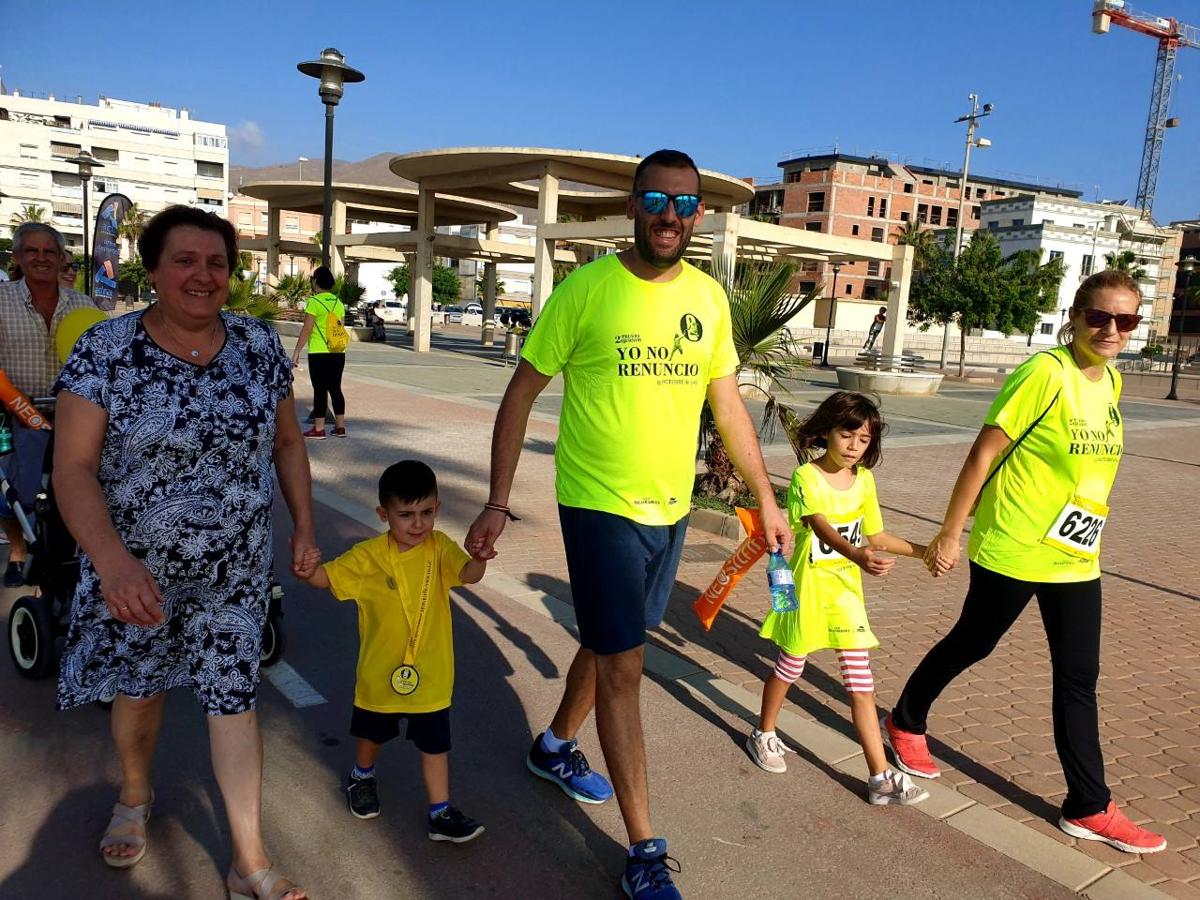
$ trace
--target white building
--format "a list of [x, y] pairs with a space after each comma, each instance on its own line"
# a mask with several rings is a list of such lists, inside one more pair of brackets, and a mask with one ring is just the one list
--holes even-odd
[[[0, 225], [9, 226], [12, 216], [33, 205], [44, 210], [44, 219], [61, 231], [71, 247], [82, 248], [83, 194], [77, 168], [67, 161], [85, 149], [105, 165], [96, 170], [88, 190], [92, 217], [104, 196], [119, 191], [150, 215], [171, 204], [193, 205], [225, 216], [228, 178], [228, 151], [225, 125], [191, 119], [188, 111], [103, 97], [93, 106], [76, 97], [74, 101], [26, 96], [17, 91], [0, 94]], [[88, 222], [89, 236], [95, 223]]]
[[[523, 304], [529, 303], [532, 295], [533, 274], [534, 268], [533, 263], [501, 262], [497, 264], [497, 281], [502, 287], [498, 295], [498, 301], [516, 301]], [[500, 223], [497, 227], [497, 238], [504, 242], [534, 246], [537, 226], [526, 224], [519, 208], [516, 221]], [[476, 283], [484, 277], [484, 263], [465, 259], [457, 261], [458, 274], [463, 282], [463, 298], [482, 301], [482, 293], [475, 290]], [[453, 228], [452, 231], [473, 237], [484, 237], [485, 227], [476, 225]]]
[[1140, 219], [1137, 210], [1121, 205], [1088, 202], [1062, 197], [1024, 195], [981, 203], [981, 225], [997, 238], [1005, 256], [1027, 249], [1039, 250], [1043, 263], [1061, 257], [1066, 269], [1055, 311], [1044, 314], [1033, 336], [1013, 335], [1011, 340], [1048, 345], [1054, 344], [1080, 283], [1091, 274], [1107, 267], [1105, 256], [1133, 249], [1146, 275], [1139, 281], [1143, 301], [1140, 311], [1145, 318], [1130, 340], [1128, 350], [1137, 351], [1157, 332], [1166, 333], [1154, 317], [1157, 309], [1169, 297], [1171, 266], [1162, 262], [1174, 250], [1173, 232]]

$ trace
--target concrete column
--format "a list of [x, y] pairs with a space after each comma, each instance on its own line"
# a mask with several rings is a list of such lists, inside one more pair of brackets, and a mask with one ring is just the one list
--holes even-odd
[[887, 306], [887, 320], [883, 332], [881, 353], [885, 356], [899, 356], [903, 351], [904, 337], [907, 330], [907, 309], [913, 269], [915, 250], [911, 245], [896, 245], [893, 249], [890, 287]]
[[717, 213], [712, 216], [714, 223], [714, 230], [712, 236], [711, 258], [714, 269], [726, 273], [726, 282], [723, 286], [729, 291], [732, 286], [732, 280], [737, 257], [737, 236], [740, 217], [735, 213]]
[[269, 287], [273, 287], [278, 283], [279, 273], [280, 209], [272, 204], [268, 203], [267, 240], [266, 260], [267, 270], [266, 280]]
[[333, 243], [333, 238], [346, 233], [347, 215], [347, 207], [345, 202], [335, 198], [332, 205], [330, 245], [331, 249], [330, 258], [330, 266], [335, 278], [345, 274], [346, 266], [345, 248]]
[[420, 236], [414, 260], [410, 266], [410, 325], [413, 349], [418, 352], [427, 352], [430, 348], [432, 305], [432, 282], [435, 194], [432, 190], [419, 189], [417, 231]]
[[555, 240], [542, 237], [542, 226], [556, 223], [558, 210], [559, 178], [548, 171], [539, 178], [538, 215], [538, 226], [535, 238], [535, 251], [531, 314], [536, 319], [553, 289], [553, 269]]
[[[483, 322], [481, 336], [481, 341], [484, 346], [491, 346], [494, 342], [495, 325], [494, 316], [497, 299], [497, 265], [493, 260], [484, 264]], [[490, 241], [500, 239], [498, 223], [490, 222], [486, 228], [486, 239]]]

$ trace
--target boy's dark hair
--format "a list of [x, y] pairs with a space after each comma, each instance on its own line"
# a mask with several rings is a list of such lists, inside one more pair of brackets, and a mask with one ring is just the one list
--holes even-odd
[[871, 440], [859, 463], [869, 469], [874, 467], [882, 460], [881, 440], [886, 428], [877, 404], [868, 397], [854, 392], [838, 391], [827, 397], [809, 417], [800, 424], [793, 445], [802, 449], [825, 448], [827, 434], [835, 429], [856, 430], [866, 424], [870, 426]]
[[681, 151], [669, 149], [659, 149], [640, 161], [635, 171], [633, 182], [633, 193], [638, 191], [640, 181], [645, 170], [651, 166], [661, 166], [671, 168], [689, 168], [695, 173], [697, 181], [697, 193], [701, 193], [701, 179], [699, 171], [691, 157]]
[[320, 266], [313, 271], [312, 279], [316, 286], [323, 290], [329, 290], [333, 288], [335, 283], [335, 278], [332, 272], [328, 267]]
[[436, 475], [428, 465], [420, 461], [411, 459], [401, 461], [391, 465], [381, 475], [378, 486], [379, 504], [384, 507], [392, 499], [407, 504], [416, 503], [432, 496], [436, 497], [438, 492]]
[[170, 230], [180, 226], [191, 226], [219, 234], [224, 242], [230, 273], [236, 268], [238, 253], [236, 231], [229, 221], [213, 213], [182, 205], [172, 205], [153, 216], [146, 225], [137, 242], [138, 250], [146, 271], [153, 271], [158, 267]]

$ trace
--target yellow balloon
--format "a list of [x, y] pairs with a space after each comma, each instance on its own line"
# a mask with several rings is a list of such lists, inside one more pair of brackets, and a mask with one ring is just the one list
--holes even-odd
[[57, 355], [61, 363], [65, 363], [79, 338], [94, 324], [108, 319], [107, 313], [97, 308], [81, 308], [72, 311], [62, 318], [57, 327], [54, 338]]

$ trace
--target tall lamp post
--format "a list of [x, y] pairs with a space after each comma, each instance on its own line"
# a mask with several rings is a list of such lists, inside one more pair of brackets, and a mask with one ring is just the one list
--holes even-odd
[[[1172, 374], [1169, 392], [1165, 399], [1170, 400], [1178, 400], [1177, 392], [1180, 369], [1181, 347], [1184, 317], [1182, 308], [1177, 311], [1173, 302], [1171, 319], [1174, 319], [1177, 312], [1179, 317], [1177, 322], [1176, 345], [1172, 366]], [[1186, 258], [1177, 262], [1177, 267], [1181, 275], [1185, 276], [1185, 283], [1182, 288], [1181, 295], [1185, 295], [1190, 285], [1191, 277], [1197, 266], [1196, 260], [1192, 258]]]
[[89, 232], [88, 232], [90, 213], [88, 194], [88, 186], [95, 168], [102, 168], [104, 164], [91, 155], [88, 151], [80, 151], [78, 155], [66, 161], [77, 167], [82, 186], [82, 217], [84, 256], [85, 288], [86, 295], [91, 296], [93, 276], [90, 251]]
[[[978, 119], [988, 116], [993, 110], [993, 104], [985, 103], [980, 110], [978, 94], [972, 93], [967, 96], [972, 103], [972, 109], [970, 113], [955, 120], [955, 124], [964, 122], [968, 123], [964, 160], [959, 188], [960, 196], [953, 256], [956, 260], [961, 253], [965, 223], [964, 215], [970, 156], [973, 147], [985, 148], [991, 146], [990, 140], [983, 138], [976, 139], [974, 135]], [[940, 367], [944, 369], [947, 364], [950, 330], [950, 324], [948, 320], [944, 329], [940, 361]]]
[[834, 273], [832, 291], [831, 302], [827, 320], [826, 341], [823, 349], [822, 362], [821, 364], [823, 368], [827, 368], [829, 364], [829, 352], [831, 337], [831, 331], [835, 316], [837, 297], [837, 285], [838, 275], [843, 264], [841, 261], [835, 261], [831, 263], [831, 267]]
[[299, 63], [297, 67], [300, 72], [320, 80], [319, 95], [325, 106], [324, 197], [322, 223], [322, 265], [328, 268], [330, 261], [332, 198], [332, 170], [334, 123], [334, 111], [343, 95], [345, 83], [360, 83], [366, 79], [363, 73], [345, 64], [343, 55], [335, 48], [325, 48], [318, 60]]

